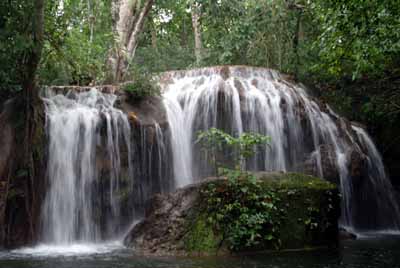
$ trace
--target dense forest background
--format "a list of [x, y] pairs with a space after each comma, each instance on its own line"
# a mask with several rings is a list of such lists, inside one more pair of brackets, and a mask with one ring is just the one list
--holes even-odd
[[[134, 80], [137, 73], [156, 73], [166, 71], [214, 65], [237, 64], [258, 66], [276, 69], [307, 85], [316, 96], [329, 103], [335, 110], [351, 119], [364, 123], [377, 141], [394, 183], [400, 187], [400, 168], [398, 164], [400, 152], [400, 2], [396, 0], [317, 0], [313, 1], [289, 0], [59, 0], [50, 1], [35, 0], [2, 0], [0, 6], [0, 101], [15, 95], [30, 87], [26, 81], [34, 78], [41, 85], [91, 85]], [[43, 17], [43, 36], [37, 26], [41, 22], [40, 9]]]

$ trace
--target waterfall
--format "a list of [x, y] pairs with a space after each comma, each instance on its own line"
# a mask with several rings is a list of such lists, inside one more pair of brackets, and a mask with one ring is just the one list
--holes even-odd
[[[126, 178], [130, 178], [132, 173], [131, 162], [130, 126], [126, 115], [120, 110], [113, 108], [118, 96], [111, 94], [105, 94], [93, 89], [87, 92], [70, 92], [65, 95], [48, 90], [44, 94], [43, 99], [46, 106], [46, 114], [47, 134], [49, 139], [48, 156], [48, 189], [44, 202], [42, 212], [42, 242], [57, 244], [70, 244], [76, 242], [97, 242], [106, 238], [115, 237], [121, 230], [121, 187], [127, 187]], [[121, 170], [122, 161], [127, 162], [127, 169]], [[126, 159], [122, 160], [122, 150], [125, 150]]]
[[41, 216], [42, 231], [41, 241], [48, 244], [67, 245], [84, 242], [96, 243], [120, 236], [140, 216], [144, 215], [146, 202], [156, 193], [165, 193], [212, 175], [214, 171], [207, 154], [195, 143], [198, 131], [216, 127], [236, 136], [246, 132], [255, 132], [272, 137], [269, 145], [258, 146], [256, 155], [244, 163], [248, 170], [259, 171], [302, 172], [321, 177], [340, 186], [342, 197], [341, 225], [359, 231], [382, 229], [398, 230], [400, 226], [400, 212], [392, 186], [385, 172], [381, 156], [365, 130], [358, 125], [338, 116], [329, 107], [310, 96], [303, 86], [293, 83], [277, 72], [266, 69], [236, 66], [207, 68], [189, 71], [168, 72], [160, 75], [162, 99], [133, 104], [111, 93], [103, 93], [95, 89], [59, 93], [54, 89], [47, 89], [42, 97], [46, 107], [46, 127], [48, 139], [47, 188], [42, 207]]
[[271, 143], [258, 151], [256, 155], [246, 163], [248, 169], [262, 171], [305, 172], [322, 177], [339, 185], [342, 193], [342, 206], [341, 225], [359, 230], [382, 229], [398, 229], [400, 225], [399, 210], [391, 184], [385, 173], [381, 157], [367, 133], [362, 129], [335, 114], [327, 105], [320, 103], [309, 95], [303, 87], [289, 81], [277, 72], [267, 69], [237, 66], [208, 68], [186, 71], [169, 72], [161, 75], [160, 80], [170, 128], [175, 180], [178, 187], [213, 174], [213, 170], [205, 154], [195, 143], [197, 131], [216, 127], [236, 136], [244, 132], [254, 132], [263, 134], [271, 137]]

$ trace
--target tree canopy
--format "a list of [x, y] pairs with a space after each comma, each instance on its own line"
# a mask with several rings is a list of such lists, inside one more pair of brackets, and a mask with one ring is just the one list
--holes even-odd
[[[311, 1], [301, 0], [96, 0], [56, 0], [45, 2], [45, 20], [43, 50], [38, 71], [39, 82], [44, 85], [59, 85], [64, 84], [83, 85], [120, 82], [134, 79], [134, 74], [140, 72], [156, 73], [164, 71], [214, 65], [241, 64], [273, 68], [292, 75], [299, 80], [320, 88], [320, 93], [330, 99], [349, 109], [362, 91], [326, 90], [344, 82], [355, 83], [369, 79], [387, 79], [399, 76], [400, 28], [400, 3], [395, 0], [348, 1], [320, 0]], [[25, 0], [9, 0], [0, 2], [0, 72], [1, 88], [17, 90], [21, 88], [28, 57], [34, 46], [32, 39], [33, 2]], [[379, 92], [368, 92], [361, 106], [366, 115], [378, 109], [385, 114], [399, 114], [399, 104], [396, 100], [388, 107], [381, 101], [389, 96], [399, 96], [398, 89], [389, 88]], [[319, 87], [327, 84], [331, 86]]]

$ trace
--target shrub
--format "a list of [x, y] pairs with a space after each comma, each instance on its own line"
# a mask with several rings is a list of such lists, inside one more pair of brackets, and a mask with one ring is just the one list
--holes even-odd
[[138, 72], [138, 71], [134, 73], [134, 81], [124, 83], [120, 88], [125, 91], [128, 95], [129, 99], [135, 101], [140, 100], [146, 97], [156, 96], [160, 96], [161, 92], [160, 88], [157, 82], [151, 74], [143, 72]]
[[278, 196], [272, 189], [267, 191], [261, 187], [261, 183], [251, 174], [246, 172], [233, 170], [224, 170], [224, 174], [227, 176], [228, 180], [222, 184], [209, 184], [207, 188], [202, 191], [203, 198], [207, 200], [206, 209], [209, 223], [222, 233], [223, 238], [230, 250], [235, 251], [258, 248], [262, 249], [270, 245], [276, 248], [280, 247], [279, 229], [280, 221], [279, 211], [276, 205], [279, 200]]
[[[238, 137], [234, 137], [216, 128], [212, 128], [206, 131], [199, 132], [197, 142], [200, 143], [203, 149], [211, 152], [217, 175], [221, 174], [228, 179], [226, 185], [220, 185], [210, 184], [208, 188], [202, 191], [204, 198], [207, 202], [206, 209], [209, 216], [208, 220], [211, 225], [222, 231], [224, 240], [227, 241], [229, 248], [234, 251], [257, 247], [264, 247], [265, 242], [271, 243], [278, 249], [280, 245], [279, 235], [277, 235], [280, 218], [276, 216], [277, 209], [276, 205], [277, 198], [274, 191], [264, 191], [255, 177], [250, 173], [243, 171], [245, 160], [251, 157], [255, 154], [258, 145], [267, 144], [271, 138], [255, 133], [244, 133]], [[234, 169], [221, 168], [221, 164], [217, 159], [216, 155], [224, 151], [227, 148], [233, 151], [226, 156], [233, 156], [234, 165]]]
[[[215, 128], [210, 128], [209, 130], [198, 132], [196, 143], [200, 144], [203, 150], [209, 152], [211, 155], [211, 161], [215, 168], [216, 175], [219, 176], [219, 169], [222, 165], [221, 161], [217, 157], [218, 154], [225, 154], [225, 158], [232, 158], [235, 170], [241, 170], [244, 168], [246, 159], [252, 157], [256, 152], [257, 146], [267, 144], [269, 143], [270, 137], [255, 133], [243, 133], [238, 137], [234, 137], [219, 129]], [[227, 148], [230, 152], [229, 153], [225, 152]]]

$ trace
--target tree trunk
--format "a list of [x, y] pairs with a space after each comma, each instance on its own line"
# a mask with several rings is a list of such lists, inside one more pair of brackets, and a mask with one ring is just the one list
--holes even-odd
[[154, 0], [145, 0], [143, 5], [142, 1], [134, 0], [114, 0], [113, 5], [113, 11], [114, 31], [117, 41], [116, 51], [110, 56], [110, 60], [112, 67], [114, 76], [113, 79], [115, 83], [122, 81], [129, 67], [129, 64], [134, 57], [138, 43], [139, 37], [143, 30], [145, 20], [149, 13], [153, 4]]
[[300, 58], [299, 51], [298, 46], [299, 48], [299, 43], [301, 36], [301, 23], [303, 12], [305, 8], [306, 7], [293, 1], [288, 3], [288, 9], [293, 11], [296, 12], [296, 26], [293, 41], [293, 51], [295, 55], [294, 70], [295, 80], [296, 78], [297, 81], [299, 72], [298, 70], [300, 62]]
[[90, 33], [89, 40], [90, 43], [93, 43], [94, 35], [95, 15], [94, 17], [94, 4], [90, 1], [92, 0], [88, 0], [87, 3], [88, 13], [89, 29]]
[[303, 11], [299, 10], [297, 16], [296, 26], [294, 39], [293, 40], [293, 48], [295, 56], [295, 68], [294, 73], [296, 81], [298, 79], [299, 71], [300, 58], [299, 51], [299, 45], [301, 26], [302, 12]]
[[35, 130], [35, 115], [36, 114], [35, 108], [40, 101], [38, 82], [36, 76], [41, 57], [44, 38], [44, 10], [45, 0], [35, 0], [32, 21], [32, 35], [33, 47], [27, 54], [26, 66], [23, 66], [24, 70], [23, 84], [24, 94], [25, 112], [24, 155], [24, 165], [27, 170], [27, 177], [28, 179], [26, 187], [28, 189], [26, 196], [26, 208], [29, 218], [29, 230], [30, 238], [33, 238], [35, 229], [34, 222], [35, 206], [37, 205], [34, 184], [35, 172], [33, 154], [33, 149], [34, 143], [33, 138]]
[[151, 20], [153, 19], [151, 17], [150, 19], [152, 23], [151, 24], [151, 41], [152, 47], [155, 51], [157, 48], [157, 42], [158, 44], [157, 35], [157, 31], [155, 23]]
[[195, 51], [196, 63], [199, 64], [201, 63], [203, 54], [202, 49], [203, 51], [201, 32], [200, 17], [201, 19], [201, 12], [200, 8], [201, 8], [199, 4], [195, 2], [193, 2], [191, 6], [192, 24], [193, 29], [194, 33], [195, 43]]

